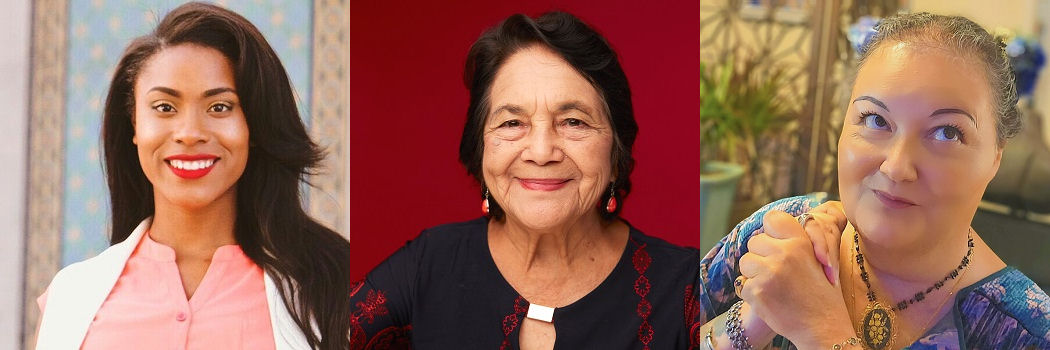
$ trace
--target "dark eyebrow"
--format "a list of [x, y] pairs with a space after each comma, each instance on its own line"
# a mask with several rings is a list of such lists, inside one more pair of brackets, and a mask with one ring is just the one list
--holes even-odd
[[147, 92], [153, 91], [157, 91], [176, 97], [180, 97], [181, 95], [179, 92], [173, 89], [167, 87], [157, 86], [148, 90]]
[[[202, 96], [205, 97], [209, 97], [217, 95], [226, 92], [230, 92], [236, 94], [236, 92], [234, 89], [227, 87], [219, 87], [221, 88], [216, 88], [205, 91]], [[157, 86], [150, 89], [149, 91], [157, 91], [176, 97], [181, 97], [181, 95], [178, 91], [171, 88], [161, 86]]]
[[861, 96], [859, 97], [853, 101], [855, 103], [862, 100], [865, 100], [875, 104], [883, 109], [887, 111], [889, 111], [889, 110], [885, 104], [881, 101], [873, 97], [867, 96]]
[[216, 88], [208, 90], [203, 93], [203, 97], [209, 97], [220, 94], [226, 92], [230, 92], [236, 94], [236, 92], [234, 89], [227, 87], [219, 87], [221, 88]]
[[965, 111], [961, 109], [951, 108], [947, 108], [945, 109], [939, 109], [933, 112], [929, 117], [932, 117], [943, 114], [961, 114], [967, 116], [973, 123], [976, 129], [977, 123], [975, 119], [972, 115]]

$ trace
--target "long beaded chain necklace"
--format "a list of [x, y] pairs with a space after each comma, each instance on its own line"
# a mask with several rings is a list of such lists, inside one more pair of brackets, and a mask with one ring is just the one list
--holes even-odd
[[[950, 278], [957, 281], [952, 285], [952, 290], [941, 304], [938, 311], [951, 296], [961, 280], [960, 275], [969, 264], [973, 253], [974, 243], [971, 228], [968, 232], [967, 252], [958, 266], [941, 280], [927, 288], [918, 292], [911, 298], [900, 301], [894, 306], [887, 306], [880, 303], [871, 287], [869, 276], [864, 266], [864, 257], [860, 250], [859, 239], [859, 233], [854, 232], [854, 247], [856, 260], [861, 272], [861, 278], [866, 285], [868, 303], [864, 311], [859, 330], [859, 335], [866, 348], [878, 350], [891, 348], [897, 337], [897, 332], [894, 328], [896, 320], [896, 313], [905, 310], [908, 306], [922, 302], [928, 294], [941, 288]], [[920, 332], [924, 331], [934, 319], [930, 319]]]

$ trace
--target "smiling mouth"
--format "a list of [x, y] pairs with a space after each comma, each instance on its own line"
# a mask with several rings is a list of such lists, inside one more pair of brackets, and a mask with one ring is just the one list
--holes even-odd
[[183, 156], [175, 156], [164, 160], [175, 175], [187, 179], [195, 179], [200, 178], [208, 174], [214, 168], [214, 164], [221, 158], [215, 157]]
[[522, 178], [518, 179], [521, 186], [528, 190], [547, 191], [555, 191], [565, 186], [571, 179], [527, 179]]

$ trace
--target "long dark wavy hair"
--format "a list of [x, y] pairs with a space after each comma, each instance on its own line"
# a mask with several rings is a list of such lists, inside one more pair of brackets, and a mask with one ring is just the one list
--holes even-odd
[[[459, 148], [459, 159], [469, 172], [482, 186], [482, 194], [486, 193], [482, 174], [483, 130], [490, 109], [489, 96], [491, 86], [500, 68], [513, 54], [532, 45], [540, 45], [553, 51], [564, 59], [596, 89], [605, 105], [613, 129], [613, 147], [610, 160], [615, 178], [610, 190], [604, 191], [599, 201], [603, 205], [615, 194], [620, 204], [612, 213], [600, 210], [602, 217], [609, 220], [618, 216], [631, 189], [630, 175], [635, 163], [632, 153], [633, 144], [638, 132], [638, 126], [635, 119], [628, 80], [621, 67], [616, 53], [603, 36], [578, 18], [568, 13], [555, 11], [546, 13], [534, 19], [522, 14], [512, 15], [496, 26], [483, 33], [471, 47], [465, 64], [464, 82], [470, 93], [470, 100]], [[502, 220], [503, 210], [494, 199], [489, 198], [490, 217]]]
[[145, 62], [166, 47], [188, 43], [215, 49], [223, 53], [233, 66], [236, 89], [242, 105], [249, 131], [250, 149], [246, 167], [237, 184], [235, 239], [247, 256], [273, 278], [285, 304], [312, 347], [330, 349], [349, 348], [347, 337], [350, 320], [349, 244], [343, 237], [310, 218], [302, 207], [300, 185], [324, 157], [324, 153], [309, 137], [300, 117], [287, 74], [276, 54], [256, 27], [240, 15], [217, 6], [200, 3], [188, 3], [173, 10], [164, 17], [153, 32], [132, 41], [116, 67], [105, 104], [102, 129], [106, 175], [111, 197], [112, 221], [111, 244], [123, 242], [141, 221], [154, 214], [153, 187], [144, 174], [137, 156], [132, 120], [135, 82]]

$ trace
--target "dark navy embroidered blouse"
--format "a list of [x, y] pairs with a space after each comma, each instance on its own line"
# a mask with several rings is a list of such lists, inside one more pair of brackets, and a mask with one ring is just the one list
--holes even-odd
[[[519, 326], [529, 305], [500, 274], [490, 254], [487, 237], [488, 219], [480, 218], [472, 221], [445, 225], [426, 230], [369, 273], [365, 280], [356, 285], [352, 297], [351, 349], [413, 348], [418, 349], [518, 349]], [[679, 247], [642, 233], [632, 227], [625, 251], [611, 273], [596, 289], [572, 304], [555, 309], [553, 320], [557, 333], [555, 349], [688, 349], [699, 339], [690, 336], [691, 332], [706, 320], [706, 314], [697, 299], [700, 295], [700, 253], [697, 249]]]

